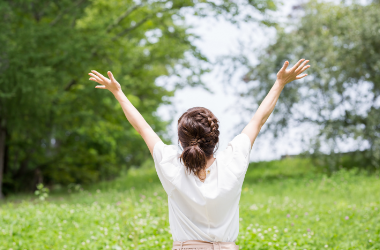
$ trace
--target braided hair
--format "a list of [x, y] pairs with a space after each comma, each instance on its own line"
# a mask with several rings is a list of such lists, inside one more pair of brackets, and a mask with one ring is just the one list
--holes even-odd
[[188, 172], [192, 172], [201, 179], [205, 179], [200, 177], [200, 172], [206, 167], [207, 161], [217, 149], [217, 145], [219, 141], [219, 129], [218, 120], [210, 110], [202, 107], [195, 107], [187, 110], [178, 120], [178, 136], [183, 148], [183, 151], [180, 157]]

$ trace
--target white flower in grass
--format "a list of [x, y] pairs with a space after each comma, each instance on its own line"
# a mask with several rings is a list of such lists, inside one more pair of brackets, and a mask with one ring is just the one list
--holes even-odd
[[268, 242], [269, 247], [271, 245], [273, 244], [270, 242]]
[[253, 210], [258, 210], [258, 208], [256, 204], [254, 204], [250, 206], [250, 209]]
[[323, 247], [328, 248], [328, 245], [327, 244]]

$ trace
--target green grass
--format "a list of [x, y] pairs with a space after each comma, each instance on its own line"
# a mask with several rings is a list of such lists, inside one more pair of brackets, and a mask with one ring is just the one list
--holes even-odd
[[[380, 249], [380, 182], [378, 173], [368, 174], [342, 170], [328, 177], [317, 172], [307, 159], [286, 159], [286, 160], [251, 164], [246, 176], [240, 203], [240, 232], [237, 242], [241, 249]], [[41, 201], [30, 195], [17, 195], [9, 198], [0, 205], [0, 249], [171, 249], [172, 242], [169, 228], [167, 199], [153, 168], [133, 169], [116, 180], [83, 187], [83, 191], [71, 188], [71, 193], [65, 188], [53, 192], [46, 201]]]

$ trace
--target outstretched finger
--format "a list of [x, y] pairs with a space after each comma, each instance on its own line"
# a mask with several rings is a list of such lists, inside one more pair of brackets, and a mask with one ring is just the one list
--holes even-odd
[[300, 73], [302, 73], [300, 71], [302, 70], [309, 61], [310, 60], [305, 60], [296, 70], [295, 72], [299, 74]]
[[94, 70], [91, 71], [96, 74], [99, 78], [105, 81], [107, 80], [107, 78], [103, 76], [103, 75], [98, 72]]
[[106, 89], [106, 86], [102, 85], [98, 85], [96, 86], [95, 87], [95, 88], [104, 89]]
[[306, 59], [301, 59], [290, 69], [294, 71], [296, 70], [294, 69], [297, 69], [302, 62], [303, 61]]
[[289, 62], [287, 61], [285, 61], [283, 67], [279, 70], [281, 71], [285, 71], [286, 69], [289, 64]]
[[300, 75], [296, 77], [296, 79], [300, 79], [303, 78], [309, 74], [302, 74], [304, 75]]
[[89, 80], [94, 81], [98, 83], [100, 82], [96, 79], [92, 77], [90, 78], [89, 79]]
[[[97, 82], [101, 83], [102, 81], [99, 77], [92, 73], [89, 73], [90, 76], [93, 76], [91, 77], [97, 81]], [[91, 78], [90, 79], [91, 81]]]
[[116, 81], [111, 71], [109, 71], [107, 72], [109, 77], [111, 80], [112, 81]]
[[297, 71], [297, 74], [301, 74], [302, 73], [307, 69], [311, 66], [310, 65], [306, 65], [308, 66], [304, 66], [298, 73]]

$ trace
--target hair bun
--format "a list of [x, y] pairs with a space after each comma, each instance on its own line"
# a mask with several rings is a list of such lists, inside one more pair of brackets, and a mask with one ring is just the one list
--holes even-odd
[[194, 146], [198, 145], [198, 140], [196, 139], [192, 139], [189, 144], [192, 146]]
[[213, 154], [216, 151], [219, 140], [218, 120], [210, 110], [202, 107], [196, 107], [188, 110], [178, 119], [178, 138], [184, 150], [180, 157], [184, 164], [187, 170], [192, 172], [197, 176], [205, 168], [207, 161]]

